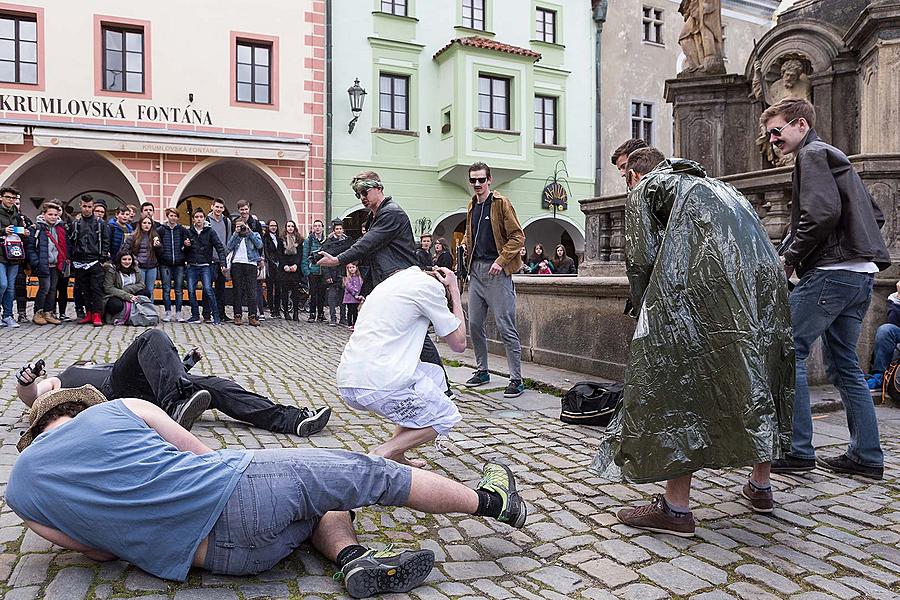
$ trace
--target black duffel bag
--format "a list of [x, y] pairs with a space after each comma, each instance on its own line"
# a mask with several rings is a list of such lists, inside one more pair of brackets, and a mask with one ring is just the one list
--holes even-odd
[[561, 399], [561, 412], [560, 419], [563, 423], [607, 427], [622, 397], [624, 385], [620, 383], [600, 383], [584, 381], [575, 384]]

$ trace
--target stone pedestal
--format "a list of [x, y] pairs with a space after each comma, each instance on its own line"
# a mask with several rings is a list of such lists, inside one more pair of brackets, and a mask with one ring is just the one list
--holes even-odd
[[723, 75], [674, 79], [666, 81], [665, 92], [667, 102], [673, 104], [675, 125], [675, 152], [677, 156], [696, 161], [706, 169], [709, 175], [716, 177], [733, 173], [746, 172], [753, 161], [759, 162], [753, 155], [756, 151], [754, 144], [746, 144], [745, 140], [755, 140], [757, 125], [751, 115], [756, 112], [748, 95], [748, 83], [743, 75], [727, 74]]
[[592, 277], [625, 276], [624, 206], [626, 194], [616, 195], [589, 199], [580, 201], [582, 211], [585, 215], [585, 225], [586, 237], [584, 258], [579, 267], [579, 275]]
[[897, 98], [900, 93], [900, 0], [883, 0], [874, 2], [866, 8], [844, 37], [847, 46], [858, 53], [859, 71], [861, 79], [859, 104], [860, 122], [860, 151], [865, 154], [895, 152], [900, 148], [900, 103]]

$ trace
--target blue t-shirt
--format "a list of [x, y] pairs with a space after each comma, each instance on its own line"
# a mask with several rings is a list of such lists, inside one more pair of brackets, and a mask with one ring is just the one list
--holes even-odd
[[6, 503], [21, 517], [61, 531], [73, 539], [92, 548], [107, 551], [158, 577], [181, 581], [185, 580], [198, 546], [210, 533], [252, 456], [248, 451], [222, 450], [199, 455], [179, 450], [161, 437], [119, 399], [88, 408], [66, 423], [43, 433], [20, 455], [11, 472], [6, 492]]

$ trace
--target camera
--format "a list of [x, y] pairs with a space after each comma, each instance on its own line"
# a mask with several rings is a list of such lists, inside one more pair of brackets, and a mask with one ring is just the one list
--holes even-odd
[[309, 256], [309, 259], [312, 264], [315, 264], [324, 257], [322, 251], [314, 251], [316, 252], [311, 252]]

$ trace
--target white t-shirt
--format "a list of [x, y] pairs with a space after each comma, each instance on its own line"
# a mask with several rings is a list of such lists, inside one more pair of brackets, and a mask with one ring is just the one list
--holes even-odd
[[430, 323], [434, 325], [435, 332], [443, 338], [459, 328], [460, 321], [448, 308], [443, 285], [414, 265], [391, 276], [376, 287], [367, 297], [360, 311], [354, 332], [344, 350], [337, 372], [337, 387], [342, 388], [356, 388], [378, 390], [400, 390], [412, 385], [427, 330]]
[[248, 239], [244, 238], [240, 240], [240, 241], [234, 252], [232, 263], [249, 264], [256, 264], [249, 261], [248, 256], [246, 244]]

